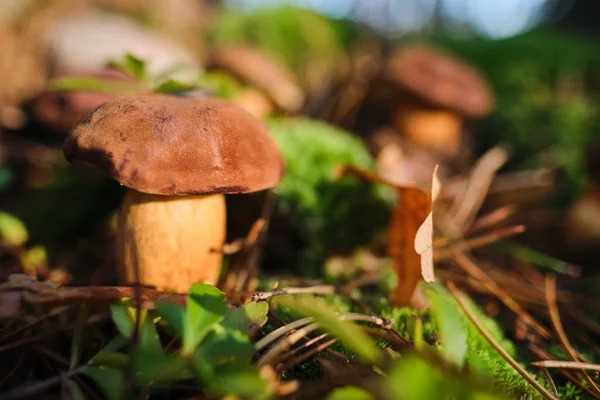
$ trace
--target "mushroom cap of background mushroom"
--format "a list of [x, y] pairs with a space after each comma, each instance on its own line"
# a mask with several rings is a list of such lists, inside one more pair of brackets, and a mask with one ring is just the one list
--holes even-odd
[[381, 78], [385, 81], [390, 82], [428, 103], [438, 107], [449, 109], [466, 116], [477, 118], [485, 117], [492, 111], [494, 102], [492, 93], [485, 79], [479, 71], [454, 57], [439, 50], [420, 45], [414, 45], [398, 51], [388, 58], [382, 69]]
[[[84, 90], [72, 90], [68, 91], [46, 91], [40, 94], [31, 104], [31, 113], [35, 119], [52, 130], [58, 133], [65, 134], [72, 130], [82, 118], [105, 102], [118, 96], [118, 93], [86, 91]], [[110, 69], [106, 69], [98, 71], [78, 71], [60, 70], [52, 74], [52, 78], [75, 77], [91, 77], [111, 81], [133, 81], [130, 77], [119, 71]]]
[[258, 119], [242, 108], [228, 101], [215, 99], [189, 98], [151, 94], [123, 96], [105, 103], [81, 121], [65, 140], [64, 153], [67, 160], [74, 163], [88, 163], [104, 171], [124, 186], [143, 193], [165, 195], [202, 195], [255, 192], [273, 187], [281, 180], [284, 171], [284, 165], [278, 148], [266, 127]]
[[291, 72], [287, 71], [284, 66], [257, 50], [246, 47], [232, 47], [219, 48], [210, 58], [209, 67], [222, 69], [243, 80], [263, 90], [274, 102], [280, 108], [286, 111], [294, 112], [300, 110], [304, 103], [305, 97], [302, 89]]

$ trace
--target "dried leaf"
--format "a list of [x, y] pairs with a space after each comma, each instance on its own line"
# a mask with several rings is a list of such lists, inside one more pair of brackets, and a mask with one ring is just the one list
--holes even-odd
[[398, 278], [398, 283], [392, 294], [392, 303], [400, 307], [408, 305], [419, 282], [423, 277], [428, 282], [433, 281], [432, 226], [432, 204], [439, 195], [441, 190], [441, 185], [437, 177], [437, 165], [434, 170], [431, 197], [415, 185], [400, 185], [376, 174], [348, 165], [344, 165], [337, 172], [337, 177], [352, 174], [365, 180], [381, 183], [396, 189], [399, 199], [393, 210], [392, 219], [389, 230], [388, 251], [392, 258], [395, 272]]
[[441, 184], [437, 175], [438, 166], [436, 166], [433, 173], [431, 196], [431, 202], [429, 206], [430, 213], [417, 231], [414, 244], [414, 248], [417, 253], [421, 255], [421, 275], [426, 282], [435, 282], [433, 260], [433, 205], [441, 191]]
[[415, 251], [414, 246], [417, 232], [429, 213], [429, 200], [427, 194], [419, 188], [397, 188], [399, 200], [394, 209], [390, 228], [388, 250], [393, 261], [394, 269], [398, 278], [398, 283], [392, 295], [392, 301], [396, 306], [407, 306], [414, 291], [421, 278], [421, 256]]

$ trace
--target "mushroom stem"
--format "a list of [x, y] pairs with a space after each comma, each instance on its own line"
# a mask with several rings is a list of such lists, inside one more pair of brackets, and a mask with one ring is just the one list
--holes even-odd
[[139, 269], [139, 278], [142, 285], [152, 286], [162, 290], [174, 290], [178, 292], [187, 292], [192, 284], [200, 282], [216, 285], [220, 273], [222, 257], [220, 250], [225, 242], [226, 222], [226, 213], [224, 195], [192, 196], [168, 196], [148, 194], [129, 189], [124, 198], [119, 217], [118, 242], [119, 278], [125, 285], [135, 282], [135, 263]]
[[428, 149], [443, 156], [453, 158], [460, 150], [460, 146], [462, 138], [462, 129], [463, 119], [455, 113], [444, 109], [432, 107], [422, 103], [416, 99], [408, 98], [404, 98], [396, 103], [392, 116], [392, 125], [403, 135], [418, 146]]

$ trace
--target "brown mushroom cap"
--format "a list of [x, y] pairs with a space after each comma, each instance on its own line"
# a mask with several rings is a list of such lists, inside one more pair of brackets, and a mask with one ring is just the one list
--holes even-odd
[[428, 47], [415, 45], [403, 49], [392, 55], [385, 64], [382, 71], [382, 79], [399, 86], [423, 100], [439, 107], [450, 109], [470, 117], [483, 117], [489, 114], [493, 107], [493, 96], [483, 76], [474, 68], [443, 52]]
[[304, 102], [304, 94], [300, 86], [292, 74], [276, 61], [252, 48], [234, 46], [221, 49], [213, 54], [210, 60], [210, 66], [228, 71], [229, 72], [240, 79], [245, 80], [263, 90], [276, 104], [280, 108], [292, 112], [297, 111], [301, 108]]
[[274, 187], [280, 180], [284, 171], [283, 161], [277, 146], [265, 126], [255, 117], [240, 107], [228, 101], [202, 98], [186, 98], [164, 95], [144, 94], [123, 96], [105, 103], [81, 121], [65, 140], [64, 153], [67, 160], [91, 164], [107, 173], [124, 186], [144, 193], [166, 195], [199, 195], [253, 192]]

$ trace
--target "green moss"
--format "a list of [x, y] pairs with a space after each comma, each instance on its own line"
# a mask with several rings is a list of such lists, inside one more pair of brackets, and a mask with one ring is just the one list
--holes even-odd
[[[489, 377], [496, 387], [507, 393], [511, 398], [528, 399], [537, 399], [541, 398], [540, 394], [499, 354], [479, 332], [475, 326], [470, 322], [458, 304], [445, 288], [439, 285], [432, 285], [427, 292], [428, 297], [436, 297], [437, 301], [443, 301], [444, 305], [453, 309], [450, 315], [437, 314], [433, 309], [435, 324], [439, 326], [441, 319], [448, 317], [453, 319], [453, 323], [460, 326], [467, 331], [467, 350], [465, 356], [465, 367], [475, 372]], [[506, 339], [499, 325], [479, 308], [472, 300], [467, 299], [468, 306], [485, 328], [504, 350], [514, 358], [516, 358], [516, 351], [512, 342]]]
[[274, 8], [269, 8], [250, 13], [233, 11], [224, 9], [217, 16], [210, 34], [210, 39], [213, 45], [217, 48], [230, 45], [249, 45], [264, 52], [285, 65], [295, 72], [305, 84], [310, 85], [310, 80], [314, 78], [314, 72], [320, 73], [324, 70], [332, 71], [336, 69], [343, 50], [344, 43], [349, 35], [349, 24], [335, 23], [316, 13], [287, 6]]
[[335, 170], [338, 166], [349, 163], [368, 170], [372, 167], [373, 161], [361, 141], [357, 138], [341, 130], [321, 122], [298, 118], [292, 119], [272, 119], [267, 122], [280, 148], [286, 163], [286, 173], [282, 181], [275, 190], [280, 197], [278, 204], [278, 212], [292, 224], [294, 232], [299, 236], [302, 243], [292, 268], [296, 273], [315, 276], [320, 275], [325, 257], [335, 254], [347, 254], [359, 247], [371, 243], [379, 234], [384, 232], [389, 221], [392, 199], [381, 187], [349, 177], [336, 181], [333, 176]]

